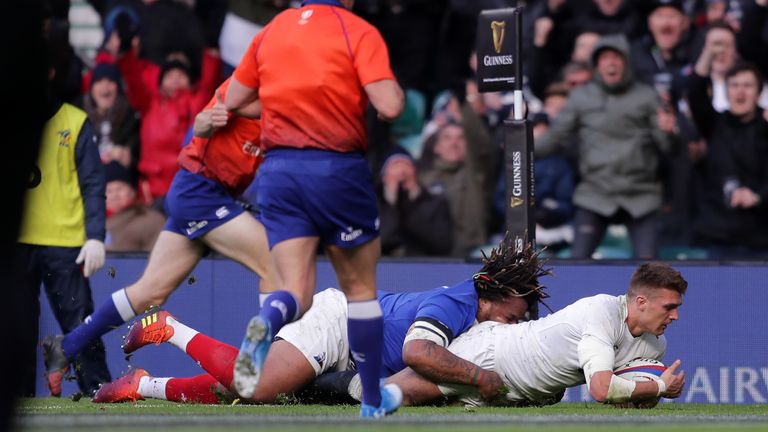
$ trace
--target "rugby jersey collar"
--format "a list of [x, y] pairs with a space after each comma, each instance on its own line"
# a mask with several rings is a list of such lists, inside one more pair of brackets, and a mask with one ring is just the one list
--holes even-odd
[[303, 0], [301, 4], [302, 7], [310, 5], [326, 5], [340, 7], [344, 8], [344, 5], [338, 0]]

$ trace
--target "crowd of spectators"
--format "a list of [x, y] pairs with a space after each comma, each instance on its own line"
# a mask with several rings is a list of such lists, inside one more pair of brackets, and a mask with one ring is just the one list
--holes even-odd
[[[768, 0], [356, 0], [354, 11], [377, 27], [387, 42], [394, 72], [406, 93], [406, 111], [392, 126], [371, 117], [368, 131], [372, 172], [380, 177], [378, 193], [384, 255], [465, 257], [494, 242], [504, 229], [503, 121], [510, 116], [513, 98], [507, 93], [479, 93], [474, 80], [476, 19], [481, 9], [524, 5], [523, 26], [524, 93], [536, 144], [536, 216], [539, 241], [563, 257], [588, 258], [598, 255], [610, 227], [626, 226], [631, 247], [625, 256], [669, 258], [664, 251], [688, 247], [714, 259], [768, 259], [768, 92], [764, 85], [768, 67]], [[287, 0], [89, 0], [102, 19], [104, 37], [95, 59], [79, 59], [67, 43], [60, 46], [69, 71], [62, 77], [65, 99], [84, 108], [94, 126], [103, 163], [110, 164], [116, 191], [130, 198], [111, 213], [106, 248], [124, 224], [136, 223], [135, 218], [159, 221], [164, 195], [177, 168], [176, 159], [195, 116], [237, 64], [251, 38], [282, 9], [297, 5]], [[68, 0], [52, 0], [53, 31], [66, 35]], [[152, 238], [120, 241], [129, 248], [148, 250]], [[110, 250], [128, 250], [115, 244]]]

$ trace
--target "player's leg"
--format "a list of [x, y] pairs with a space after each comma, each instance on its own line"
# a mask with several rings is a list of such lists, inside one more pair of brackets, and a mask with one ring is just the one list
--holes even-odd
[[90, 315], [90, 319], [84, 320], [83, 323], [64, 336], [60, 341], [49, 344], [50, 348], [45, 345], [46, 353], [54, 357], [64, 356], [71, 360], [86, 346], [99, 337], [131, 319], [151, 305], [161, 305], [170, 294], [184, 279], [194, 267], [202, 255], [204, 246], [178, 234], [163, 230], [157, 240], [144, 273], [138, 281], [127, 288], [116, 291]]
[[[233, 366], [238, 353], [238, 349], [195, 330], [178, 321], [166, 311], [159, 311], [155, 323], [161, 324], [163, 328], [157, 327], [165, 337], [158, 339], [156, 343], [165, 342], [172, 344], [187, 354], [198, 364], [224, 389], [235, 394], [233, 384]], [[316, 377], [316, 371], [301, 351], [285, 340], [278, 340], [272, 343], [264, 364], [264, 375], [260, 381], [251, 400], [255, 402], [268, 403], [274, 401], [278, 394], [298, 391]], [[198, 395], [196, 401], [201, 402], [210, 397], [206, 379], [198, 376], [180, 381], [169, 381], [170, 391], [166, 387], [166, 379], [157, 378], [153, 380], [152, 394], [142, 390], [151, 387], [140, 387], [129, 377], [120, 382], [116, 382], [101, 395], [105, 402], [125, 401], [125, 394], [131, 395], [137, 391], [144, 397], [150, 397], [175, 400], [166, 396], [161, 397], [157, 395], [174, 394]], [[322, 332], [318, 330], [326, 321], [334, 321], [324, 318], [312, 321], [311, 328], [302, 327], [292, 331], [287, 327], [286, 337], [299, 342], [300, 346], [312, 346], [312, 343], [323, 338]], [[126, 338], [125, 352], [129, 354], [142, 347], [149, 344], [146, 329], [141, 322], [137, 321], [131, 327]], [[338, 357], [331, 354], [330, 361], [335, 364]], [[346, 346], [336, 340], [334, 346]], [[346, 353], [342, 357], [346, 362]]]
[[285, 326], [277, 335], [276, 341], [272, 345], [264, 365], [264, 373], [252, 398], [254, 402], [271, 403], [280, 393], [296, 393], [303, 389], [317, 377], [328, 371], [346, 370], [349, 366], [349, 349], [347, 333], [347, 301], [345, 296], [340, 290], [330, 288], [320, 292], [313, 297], [313, 305], [301, 319]]
[[[362, 396], [363, 412], [370, 409], [375, 411], [378, 407], [390, 404], [389, 394], [383, 394], [379, 384], [382, 362], [383, 340], [383, 317], [376, 293], [375, 274], [376, 264], [380, 254], [380, 239], [376, 238], [368, 242], [350, 249], [329, 245], [326, 250], [335, 270], [340, 286], [347, 296], [348, 302], [348, 329], [350, 349], [360, 376], [363, 392]], [[382, 397], [388, 398], [383, 402]], [[384, 411], [392, 411], [388, 408]]]
[[258, 315], [249, 322], [235, 367], [235, 387], [238, 393], [245, 397], [251, 397], [256, 389], [260, 379], [271, 341], [284, 325], [296, 320], [311, 306], [316, 279], [315, 261], [319, 238], [315, 237], [299, 237], [282, 241], [272, 247], [272, 255], [277, 285], [279, 289], [273, 292], [266, 298]]
[[[326, 186], [317, 189], [317, 195], [325, 197], [325, 201], [315, 203], [312, 213], [322, 215], [321, 225], [327, 254], [333, 265], [341, 288], [349, 299], [349, 314], [348, 327], [350, 347], [360, 375], [363, 391], [361, 416], [381, 416], [395, 411], [400, 403], [399, 389], [395, 387], [379, 388], [383, 346], [383, 317], [376, 293], [376, 264], [380, 254], [380, 247], [377, 204], [371, 175], [365, 160], [358, 155], [348, 154], [333, 159]], [[324, 193], [326, 188], [334, 194]]]
[[242, 264], [260, 276], [259, 292], [262, 300], [270, 293], [275, 290], [274, 272], [272, 270], [272, 260], [269, 249], [266, 232], [264, 226], [248, 212], [243, 212], [226, 223], [210, 231], [201, 238], [203, 242], [216, 251]]
[[136, 368], [131, 370], [123, 376], [112, 382], [104, 384], [96, 393], [92, 401], [96, 403], [111, 403], [132, 402], [149, 398], [188, 403], [216, 404], [223, 400], [228, 400], [234, 398], [215, 378], [208, 374], [203, 374], [191, 377], [182, 378], [172, 377], [153, 377], [144, 369]]

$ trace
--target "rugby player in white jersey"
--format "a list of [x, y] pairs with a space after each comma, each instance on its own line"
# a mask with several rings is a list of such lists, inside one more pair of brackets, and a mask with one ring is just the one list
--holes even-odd
[[[663, 334], [669, 324], [678, 319], [678, 311], [688, 284], [678, 271], [663, 263], [652, 262], [640, 265], [634, 272], [626, 295], [614, 296], [602, 294], [581, 299], [559, 311], [539, 320], [513, 325], [485, 322], [477, 325], [451, 343], [449, 350], [458, 356], [483, 368], [496, 371], [505, 383], [504, 393], [493, 403], [504, 405], [543, 405], [557, 403], [566, 388], [586, 383], [593, 398], [600, 402], [618, 404], [635, 402], [639, 406], [653, 405], [660, 397], [679, 398], [685, 382], [684, 371], [678, 372], [681, 360], [676, 360], [661, 376], [660, 380], [637, 382], [615, 376], [612, 371], [617, 367], [639, 357], [661, 360], [666, 350], [666, 341]], [[480, 404], [485, 402], [473, 389], [457, 385], [438, 385], [408, 368], [388, 379], [404, 391], [404, 405], [424, 404], [446, 397], [458, 398], [467, 403]]]

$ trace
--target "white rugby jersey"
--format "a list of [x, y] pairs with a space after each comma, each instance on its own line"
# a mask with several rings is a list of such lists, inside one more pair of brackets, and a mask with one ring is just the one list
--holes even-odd
[[481, 366], [493, 368], [502, 378], [509, 389], [507, 398], [510, 402], [533, 401], [543, 404], [565, 388], [585, 383], [584, 367], [588, 364], [591, 371], [611, 370], [638, 357], [661, 359], [666, 349], [666, 338], [647, 333], [637, 337], [632, 336], [625, 321], [627, 316], [626, 296], [600, 295], [581, 299], [563, 309], [538, 320], [514, 325], [505, 325], [494, 323], [482, 323], [455, 341], [456, 354]]

